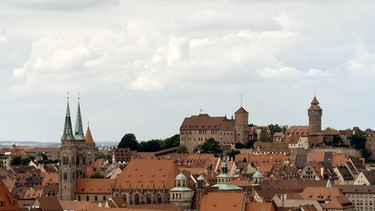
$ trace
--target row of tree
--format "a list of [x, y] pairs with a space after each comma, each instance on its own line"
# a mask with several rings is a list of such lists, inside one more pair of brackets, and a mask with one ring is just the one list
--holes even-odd
[[180, 146], [180, 138], [178, 134], [174, 135], [171, 137], [164, 139], [153, 139], [148, 141], [144, 141], [138, 142], [135, 135], [132, 133], [126, 133], [122, 138], [119, 144], [118, 143], [118, 148], [130, 148], [130, 150], [136, 150], [140, 152], [153, 152], [178, 146]]

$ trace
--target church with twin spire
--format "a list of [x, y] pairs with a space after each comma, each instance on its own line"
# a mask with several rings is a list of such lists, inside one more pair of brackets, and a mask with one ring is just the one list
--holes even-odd
[[77, 178], [86, 178], [91, 175], [87, 175], [87, 166], [95, 162], [95, 143], [92, 138], [90, 128], [88, 127], [86, 132], [86, 136], [84, 135], [83, 128], [79, 98], [78, 103], [75, 126], [74, 132], [73, 129], [70, 112], [69, 102], [69, 98], [68, 96], [67, 104], [64, 127], [63, 133], [61, 139], [61, 143], [59, 159], [60, 163], [59, 164], [60, 168], [59, 173], [59, 196], [60, 200], [75, 200], [76, 198], [75, 194], [76, 190], [76, 182]]

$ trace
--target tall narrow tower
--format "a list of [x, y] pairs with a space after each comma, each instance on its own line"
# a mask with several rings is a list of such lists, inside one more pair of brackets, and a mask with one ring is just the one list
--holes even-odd
[[239, 142], [245, 145], [248, 140], [249, 133], [248, 128], [248, 112], [242, 107], [240, 107], [235, 113], [235, 118], [236, 142]]
[[323, 111], [319, 105], [319, 103], [315, 95], [311, 103], [311, 105], [308, 110], [309, 124], [309, 133], [320, 132], [321, 130], [321, 125], [322, 111]]
[[80, 111], [80, 107], [78, 103], [78, 108], [76, 125], [76, 129], [73, 135], [73, 130], [71, 120], [69, 104], [69, 99], [68, 97], [67, 105], [64, 128], [63, 134], [61, 138], [60, 156], [59, 183], [59, 196], [60, 200], [75, 200], [76, 185], [76, 181], [77, 177], [86, 177], [85, 149], [85, 137], [83, 136], [82, 127]]

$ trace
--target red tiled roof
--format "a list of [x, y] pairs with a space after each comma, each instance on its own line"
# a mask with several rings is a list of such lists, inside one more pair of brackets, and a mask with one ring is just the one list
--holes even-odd
[[12, 195], [6, 187], [2, 180], [0, 182], [0, 199], [3, 203], [3, 206], [0, 207], [0, 210], [15, 211], [21, 211], [21, 209], [19, 205], [18, 206], [17, 198]]
[[115, 185], [116, 189], [172, 189], [175, 185], [175, 177], [179, 174], [179, 170], [177, 166], [173, 160], [167, 160], [141, 159], [139, 160], [131, 160], [118, 177]]
[[88, 144], [95, 145], [95, 143], [92, 136], [90, 128], [88, 126], [86, 133], [85, 139], [85, 143]]
[[209, 192], [208, 194], [204, 195], [201, 201], [200, 209], [198, 210], [203, 211], [215, 211], [219, 210], [232, 211], [242, 211], [245, 205], [245, 197], [244, 193], [222, 192]]
[[109, 194], [111, 193], [111, 189], [114, 185], [115, 184], [115, 180], [113, 179], [104, 179], [84, 178], [78, 178], [76, 182], [76, 193], [79, 194], [84, 194], [88, 193], [93, 194], [93, 193], [104, 194]]
[[180, 128], [180, 130], [186, 130], [213, 129], [230, 130], [234, 130], [234, 120], [227, 119], [226, 117], [212, 117], [207, 114], [200, 114], [197, 116], [186, 117], [183, 122]]

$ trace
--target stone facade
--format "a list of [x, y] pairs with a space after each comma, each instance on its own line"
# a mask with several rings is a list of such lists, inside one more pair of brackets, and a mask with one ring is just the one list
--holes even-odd
[[190, 117], [186, 117], [183, 122], [180, 128], [180, 145], [186, 147], [188, 152], [193, 152], [209, 138], [213, 138], [217, 141], [223, 146], [232, 146], [236, 143], [241, 143], [245, 144], [249, 140], [249, 136], [251, 128], [248, 125], [248, 113], [245, 109], [241, 107], [235, 113], [235, 118], [228, 119], [226, 116], [222, 117], [212, 117], [207, 114], [194, 115]]
[[312, 133], [321, 132], [321, 125], [322, 111], [323, 111], [319, 105], [319, 103], [316, 97], [314, 95], [313, 101], [312, 99], [311, 105], [308, 110], [309, 124], [309, 133]]
[[60, 200], [75, 200], [76, 198], [75, 191], [76, 193], [76, 182], [77, 178], [86, 178], [86, 156], [87, 154], [86, 149], [85, 138], [83, 135], [80, 108], [78, 103], [78, 108], [76, 125], [76, 129], [73, 134], [69, 105], [68, 101], [67, 106], [64, 130], [61, 139], [60, 156], [59, 163], [60, 167], [59, 172], [59, 194]]

